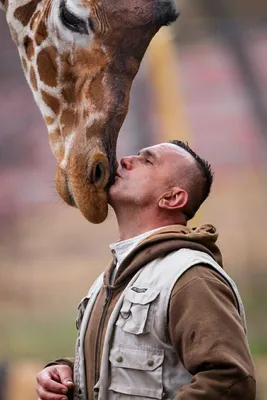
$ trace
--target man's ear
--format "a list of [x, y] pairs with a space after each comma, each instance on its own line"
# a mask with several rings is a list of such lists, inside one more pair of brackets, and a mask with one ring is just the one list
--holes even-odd
[[176, 210], [184, 208], [188, 201], [188, 193], [184, 190], [178, 187], [173, 187], [163, 194], [161, 198], [160, 199], [158, 204], [160, 208], [171, 210]]

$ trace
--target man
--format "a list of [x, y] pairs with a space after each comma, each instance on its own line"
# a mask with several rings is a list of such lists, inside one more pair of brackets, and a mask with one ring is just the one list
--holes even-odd
[[91, 399], [107, 400], [120, 399], [174, 399], [178, 400], [255, 399], [255, 375], [247, 341], [243, 306], [235, 285], [222, 268], [221, 253], [216, 245], [217, 235], [214, 226], [206, 225], [196, 229], [189, 229], [186, 225], [209, 194], [213, 179], [210, 165], [202, 159], [185, 143], [177, 140], [142, 149], [138, 155], [122, 158], [115, 182], [109, 191], [109, 202], [115, 211], [119, 227], [120, 241], [111, 245], [114, 260], [106, 272], [96, 282], [80, 305], [77, 326], [79, 330], [75, 362], [71, 359], [59, 359], [45, 368], [37, 375], [37, 392], [40, 400]]

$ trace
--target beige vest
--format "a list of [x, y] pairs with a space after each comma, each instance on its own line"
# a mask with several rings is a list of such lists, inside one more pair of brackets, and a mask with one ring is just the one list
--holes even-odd
[[[220, 266], [208, 255], [202, 252], [188, 249], [183, 249], [170, 253], [165, 257], [154, 260], [138, 271], [122, 294], [113, 311], [109, 320], [107, 328], [101, 363], [100, 379], [95, 388], [95, 399], [100, 400], [130, 399], [134, 400], [147, 399], [162, 399], [169, 400], [175, 397], [183, 385], [190, 383], [192, 376], [183, 366], [169, 340], [165, 335], [167, 324], [168, 308], [171, 292], [176, 282], [186, 270], [197, 264], [206, 264], [221, 274], [226, 280], [234, 292], [239, 307], [239, 311], [245, 331], [246, 328], [244, 308], [235, 284]], [[83, 343], [87, 324], [92, 308], [103, 282], [103, 275], [95, 283], [81, 304], [86, 304], [86, 308], [83, 316], [78, 340], [74, 373], [76, 389], [74, 399], [86, 400], [86, 381], [83, 348]]]

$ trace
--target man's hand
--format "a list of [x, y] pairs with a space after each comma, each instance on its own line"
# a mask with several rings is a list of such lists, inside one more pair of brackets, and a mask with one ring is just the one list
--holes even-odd
[[70, 367], [66, 365], [54, 365], [45, 368], [37, 374], [37, 382], [36, 391], [38, 395], [38, 400], [68, 400], [67, 395], [70, 388], [71, 390], [74, 386], [72, 375], [72, 371]]

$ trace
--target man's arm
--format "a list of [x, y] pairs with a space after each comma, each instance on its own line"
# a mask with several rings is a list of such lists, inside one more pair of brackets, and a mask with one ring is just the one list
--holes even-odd
[[205, 400], [230, 399], [254, 400], [256, 395], [254, 369], [246, 337], [237, 308], [236, 300], [231, 288], [221, 276], [210, 268], [200, 265], [190, 269], [178, 280], [172, 292], [169, 310], [169, 333], [172, 343], [178, 354], [184, 366], [193, 376], [191, 384], [184, 386], [177, 395], [176, 400], [197, 400], [205, 398]]

